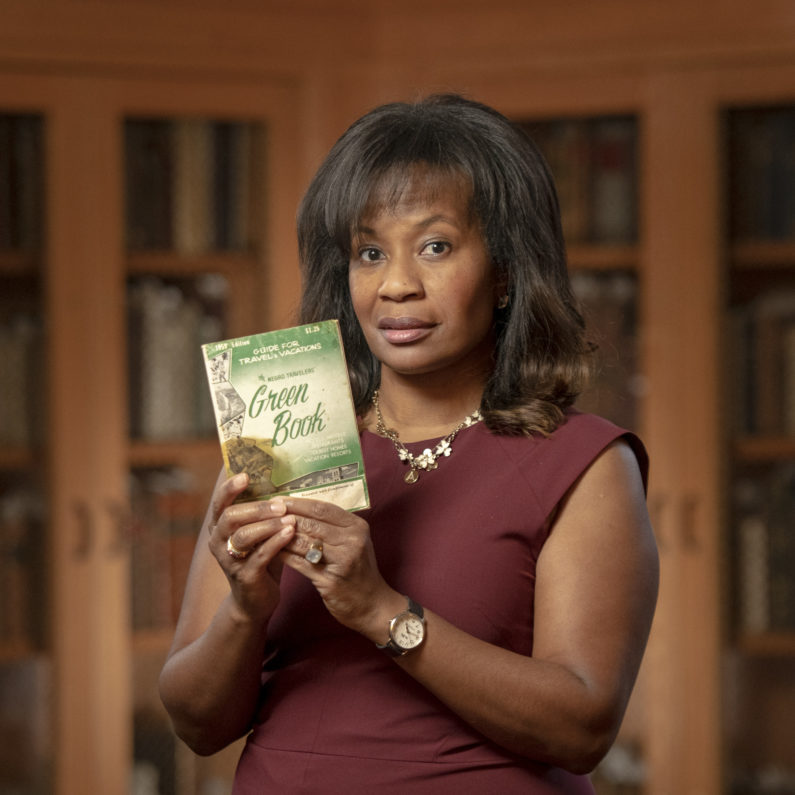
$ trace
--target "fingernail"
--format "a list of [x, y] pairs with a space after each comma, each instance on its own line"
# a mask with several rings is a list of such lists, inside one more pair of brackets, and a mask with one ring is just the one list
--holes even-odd
[[272, 498], [269, 502], [271, 508], [271, 512], [276, 515], [284, 515], [286, 512], [286, 506], [282, 498]]
[[233, 479], [233, 486], [236, 488], [241, 488], [248, 483], [248, 476], [245, 472], [236, 474]]

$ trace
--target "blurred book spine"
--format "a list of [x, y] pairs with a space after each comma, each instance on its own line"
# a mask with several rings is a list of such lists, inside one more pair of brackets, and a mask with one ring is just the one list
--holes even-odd
[[125, 125], [126, 203], [127, 244], [130, 250], [147, 250], [172, 251], [183, 256], [198, 255], [215, 251], [243, 251], [252, 249], [252, 216], [256, 134], [251, 123], [192, 119], [129, 119]]
[[131, 500], [133, 521], [131, 559], [132, 593], [132, 620], [134, 629], [139, 631], [173, 628], [177, 620], [198, 533], [202, 523], [205, 506], [205, 496], [196, 490], [189, 475], [178, 469], [135, 472], [131, 477]]
[[608, 116], [582, 119], [558, 119], [525, 122], [523, 126], [540, 148], [550, 166], [559, 199], [564, 236], [568, 243], [628, 244], [637, 240], [637, 123], [633, 117]]
[[787, 462], [768, 466], [752, 473], [745, 473], [734, 482], [734, 491], [737, 520], [736, 567], [739, 578], [738, 626], [742, 634], [759, 634], [767, 632], [795, 632], [795, 535], [793, 531], [793, 519], [795, 515], [795, 464]]
[[736, 240], [795, 240], [795, 107], [735, 109], [729, 116], [730, 199], [730, 214], [731, 237]]
[[130, 429], [133, 437], [148, 440], [165, 440], [205, 438], [216, 433], [212, 405], [206, 390], [201, 344], [223, 337], [227, 283], [225, 277], [215, 274], [202, 274], [196, 277], [172, 280], [150, 277], [131, 280], [128, 290], [129, 368], [130, 400]]
[[732, 374], [732, 400], [735, 430], [738, 434], [795, 436], [795, 291], [786, 288], [765, 291], [746, 303], [735, 306], [731, 311], [729, 320], [730, 342], [730, 370]]
[[43, 235], [44, 209], [43, 123], [39, 116], [28, 114], [0, 114], [0, 250], [36, 251], [41, 247]]

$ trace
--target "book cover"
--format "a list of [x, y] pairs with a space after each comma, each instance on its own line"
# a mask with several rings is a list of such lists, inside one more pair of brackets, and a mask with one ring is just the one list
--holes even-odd
[[332, 502], [350, 511], [370, 507], [357, 426], [338, 321], [328, 321], [206, 344], [202, 347], [226, 472], [231, 475], [245, 470], [251, 483], [240, 499], [254, 500], [289, 494]]

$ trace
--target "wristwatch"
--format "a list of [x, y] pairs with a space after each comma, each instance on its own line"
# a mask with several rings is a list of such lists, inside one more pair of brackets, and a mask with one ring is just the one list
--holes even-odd
[[392, 618], [389, 624], [389, 640], [384, 644], [376, 644], [377, 647], [392, 657], [400, 657], [417, 648], [423, 643], [425, 636], [425, 622], [423, 608], [408, 596], [408, 609]]

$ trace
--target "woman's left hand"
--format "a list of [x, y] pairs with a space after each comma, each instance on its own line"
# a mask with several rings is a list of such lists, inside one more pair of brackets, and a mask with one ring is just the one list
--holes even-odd
[[[332, 616], [343, 625], [374, 639], [379, 639], [385, 625], [381, 613], [389, 613], [395, 604], [401, 605], [405, 600], [385, 582], [379, 571], [371, 541], [368, 523], [356, 515], [328, 502], [307, 499], [285, 498], [287, 513], [296, 517], [296, 533], [291, 543], [285, 547], [281, 554], [285, 564], [304, 575], [312, 582]], [[313, 545], [322, 544], [322, 559], [315, 565], [304, 557]]]

